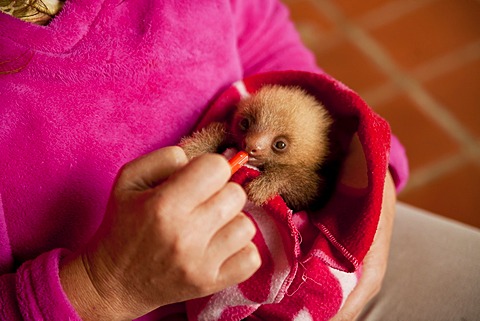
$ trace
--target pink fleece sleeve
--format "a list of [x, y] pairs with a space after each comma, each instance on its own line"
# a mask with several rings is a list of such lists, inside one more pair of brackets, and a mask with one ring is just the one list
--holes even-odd
[[[298, 70], [323, 73], [322, 69], [317, 66], [314, 55], [303, 45], [297, 32], [290, 18], [287, 8], [277, 0], [254, 1], [250, 0], [231, 0], [238, 37], [238, 45], [245, 76], [263, 72], [281, 70]], [[392, 134], [389, 167], [398, 192], [406, 185], [409, 175], [408, 162], [404, 148], [396, 137]]]
[[66, 297], [61, 286], [58, 274], [58, 265], [60, 260], [65, 254], [65, 250], [57, 249], [43, 254], [33, 260], [25, 262], [17, 269], [16, 273], [4, 274], [0, 276], [0, 320], [46, 320], [59, 321], [68, 320], [72, 321], [81, 320]]
[[264, 0], [260, 1], [244, 0], [231, 0], [237, 34], [239, 55], [240, 55], [245, 77], [251, 75], [263, 72], [282, 70], [298, 70], [316, 72], [321, 72], [321, 69], [316, 65], [314, 55], [303, 45], [295, 28], [289, 17], [289, 13], [286, 7], [278, 1], [274, 0]]
[[15, 273], [8, 273], [14, 270], [14, 261], [8, 236], [7, 228], [3, 210], [2, 198], [0, 194], [0, 316], [0, 320], [18, 321], [23, 320], [56, 320], [60, 321], [67, 320], [74, 321], [81, 320], [68, 300], [61, 285], [58, 274], [58, 268], [61, 258], [68, 254], [67, 250], [59, 249], [53, 250], [45, 253], [32, 260], [25, 262], [17, 268]]

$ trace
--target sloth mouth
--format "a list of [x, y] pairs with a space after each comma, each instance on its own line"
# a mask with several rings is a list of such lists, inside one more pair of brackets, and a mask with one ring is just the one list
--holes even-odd
[[250, 166], [261, 167], [264, 165], [265, 161], [261, 159], [250, 156], [249, 156], [247, 164], [252, 165]]

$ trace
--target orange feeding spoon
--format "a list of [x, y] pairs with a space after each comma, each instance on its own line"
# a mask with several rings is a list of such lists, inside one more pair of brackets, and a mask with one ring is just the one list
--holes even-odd
[[230, 164], [232, 175], [239, 169], [248, 162], [248, 155], [246, 152], [242, 151], [239, 152], [229, 160], [229, 164]]

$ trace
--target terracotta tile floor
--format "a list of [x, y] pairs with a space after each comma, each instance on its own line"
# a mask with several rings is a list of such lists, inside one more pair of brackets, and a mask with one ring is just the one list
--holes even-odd
[[480, 228], [480, 0], [284, 0], [305, 44], [315, 53], [318, 64], [329, 73], [359, 93], [373, 109], [389, 121], [394, 132], [406, 147], [411, 167], [411, 179], [399, 196], [399, 200]]

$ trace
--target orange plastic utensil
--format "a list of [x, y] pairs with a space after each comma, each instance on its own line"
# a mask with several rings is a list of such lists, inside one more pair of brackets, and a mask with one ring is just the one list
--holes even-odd
[[248, 155], [246, 152], [242, 151], [239, 152], [229, 160], [229, 164], [230, 164], [232, 175], [239, 169], [248, 162]]

